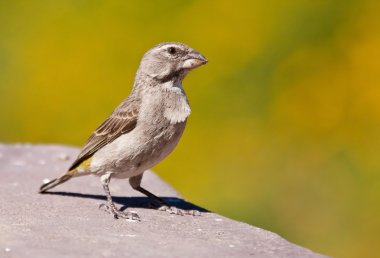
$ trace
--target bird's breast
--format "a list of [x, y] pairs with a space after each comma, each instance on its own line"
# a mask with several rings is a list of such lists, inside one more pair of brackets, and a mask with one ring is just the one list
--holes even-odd
[[140, 173], [154, 166], [171, 153], [179, 142], [185, 128], [187, 119], [191, 111], [183, 90], [175, 88], [171, 88], [166, 90], [158, 87], [153, 90], [148, 92], [144, 92], [140, 108], [136, 127], [130, 132], [123, 135], [104, 147], [95, 154], [92, 163], [98, 171], [112, 171], [114, 174], [123, 173], [122, 177], [129, 177]]
[[154, 88], [147, 90], [143, 95], [140, 112], [139, 120], [145, 120], [146, 122], [159, 123], [164, 119], [168, 120], [170, 124], [173, 124], [185, 122], [191, 111], [186, 95], [182, 88], [181, 84], [176, 85], [171, 82], [168, 82]]

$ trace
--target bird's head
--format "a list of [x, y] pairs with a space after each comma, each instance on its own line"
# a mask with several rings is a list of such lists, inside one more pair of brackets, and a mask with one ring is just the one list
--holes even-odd
[[139, 72], [159, 81], [168, 81], [174, 79], [183, 79], [186, 74], [191, 70], [207, 63], [208, 61], [203, 55], [186, 45], [181, 43], [173, 42], [166, 43], [163, 43], [156, 46], [146, 52], [140, 64]]

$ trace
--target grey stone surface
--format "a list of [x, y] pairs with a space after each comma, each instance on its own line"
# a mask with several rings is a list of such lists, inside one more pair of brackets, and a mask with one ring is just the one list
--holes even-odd
[[[126, 180], [113, 180], [110, 185], [115, 201], [119, 207], [136, 211], [141, 217], [141, 222], [133, 222], [121, 219], [116, 220], [110, 215], [98, 209], [99, 204], [103, 203], [105, 199], [98, 177], [87, 176], [73, 179], [55, 188], [52, 194], [37, 194], [38, 189], [43, 179], [56, 177], [64, 173], [78, 153], [78, 149], [56, 145], [0, 144], [0, 171], [1, 175], [0, 190], [0, 257], [293, 257], [324, 257], [288, 242], [274, 233], [223, 217], [215, 213], [203, 211], [198, 217], [172, 215], [165, 212], [149, 208], [149, 200], [131, 188]], [[172, 205], [186, 209], [202, 209], [183, 200], [179, 194], [152, 172], [148, 172], [144, 177], [143, 186], [169, 201]]]

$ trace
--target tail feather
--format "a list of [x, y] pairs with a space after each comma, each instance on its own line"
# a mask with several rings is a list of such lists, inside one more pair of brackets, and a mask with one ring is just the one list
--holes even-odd
[[49, 182], [42, 185], [39, 190], [39, 193], [43, 193], [52, 188], [67, 181], [73, 176], [74, 172], [75, 171], [70, 171], [64, 175]]

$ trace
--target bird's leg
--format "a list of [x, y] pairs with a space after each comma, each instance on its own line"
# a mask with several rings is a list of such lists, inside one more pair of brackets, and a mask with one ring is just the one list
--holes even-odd
[[107, 174], [102, 175], [100, 179], [107, 198], [108, 205], [104, 204], [100, 204], [99, 208], [101, 208], [105, 207], [106, 211], [110, 211], [114, 216], [115, 219], [122, 218], [133, 220], [140, 220], [139, 215], [138, 217], [137, 213], [131, 212], [123, 212], [118, 210], [112, 200], [108, 184], [109, 184], [111, 178], [111, 174], [107, 172]]
[[144, 174], [142, 174], [129, 178], [129, 182], [133, 189], [138, 191], [157, 202], [162, 206], [169, 206], [169, 205], [166, 201], [150, 192], [141, 186], [141, 182], [143, 175]]
[[139, 186], [135, 188], [134, 189], [144, 194], [150, 198], [156, 201], [161, 205], [164, 206], [169, 206], [169, 205], [166, 201], [150, 192], [144, 188], [140, 186]]
[[129, 182], [133, 189], [134, 189], [142, 193], [152, 199], [156, 201], [161, 205], [158, 209], [158, 210], [162, 211], [166, 211], [171, 214], [182, 215], [190, 215], [199, 216], [201, 212], [193, 210], [188, 210], [190, 211], [180, 209], [169, 205], [166, 201], [150, 192], [141, 186], [141, 182], [143, 175], [144, 174], [140, 174], [140, 175], [133, 177], [129, 178]]

